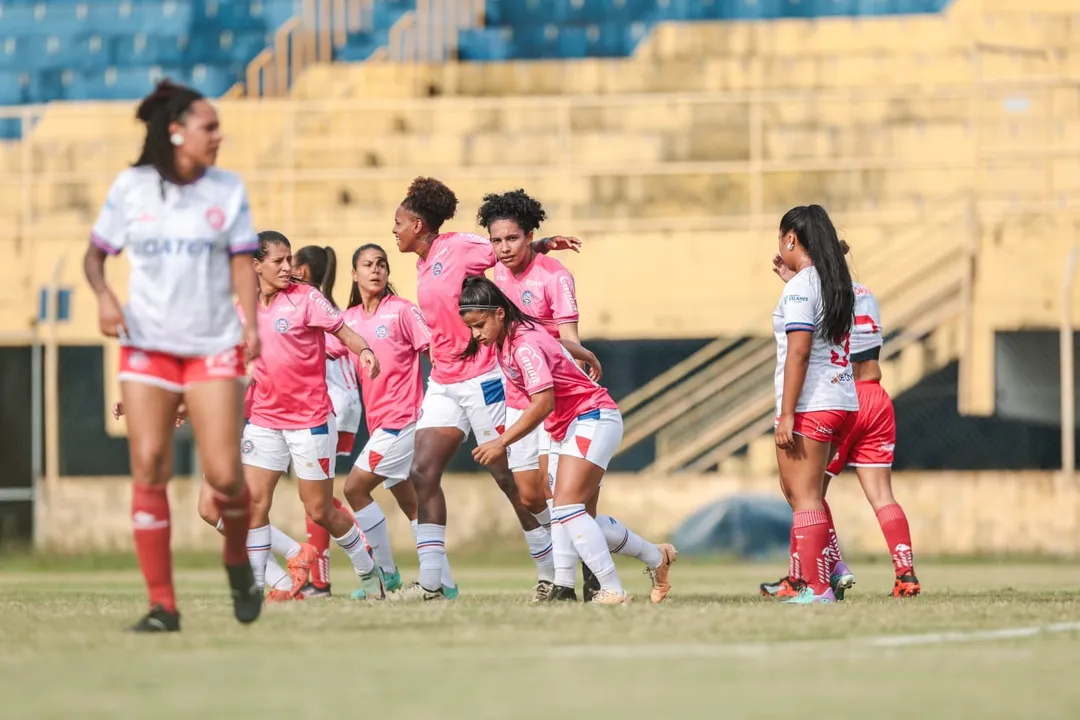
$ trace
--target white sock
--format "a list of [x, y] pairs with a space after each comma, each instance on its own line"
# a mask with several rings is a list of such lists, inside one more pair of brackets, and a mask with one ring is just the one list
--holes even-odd
[[604, 515], [596, 515], [596, 522], [603, 532], [610, 552], [624, 556], [636, 558], [646, 564], [649, 568], [656, 569], [663, 561], [662, 553], [657, 546], [644, 540], [619, 521], [612, 517]]
[[556, 506], [554, 513], [557, 522], [563, 525], [569, 536], [578, 555], [594, 574], [600, 583], [602, 589], [622, 592], [623, 588], [617, 574], [604, 534], [594, 519], [588, 515], [584, 504]]
[[430, 591], [440, 589], [443, 585], [442, 579], [446, 556], [445, 547], [445, 540], [446, 526], [429, 523], [417, 525], [416, 531], [417, 545], [417, 552], [420, 564], [418, 581], [423, 588]]
[[396, 567], [392, 553], [385, 515], [377, 503], [373, 502], [355, 513], [356, 520], [370, 543], [375, 560], [385, 572], [392, 573], [396, 571]]
[[281, 566], [271, 553], [267, 558], [265, 569], [265, 582], [271, 589], [289, 591], [292, 589], [292, 578]]
[[[448, 556], [444, 552], [443, 559], [443, 565], [441, 573], [441, 582], [444, 588], [452, 588], [456, 587], [452, 575]], [[417, 536], [418, 521], [415, 520], [410, 521], [412, 530], [414, 535], [414, 540]]]
[[265, 581], [267, 561], [271, 551], [270, 532], [270, 524], [259, 528], [249, 529], [246, 545], [249, 561], [252, 567], [256, 586], [260, 588], [264, 587]]
[[532, 513], [534, 517], [538, 522], [542, 528], [549, 529], [551, 525], [551, 512], [554, 501], [548, 500], [546, 509], [539, 513]]
[[537, 567], [538, 581], [553, 582], [555, 577], [555, 569], [553, 552], [552, 537], [550, 526], [542, 527], [523, 532], [528, 545], [530, 553]]
[[271, 524], [270, 529], [271, 547], [273, 552], [284, 557], [286, 560], [290, 560], [298, 555], [301, 550], [300, 544], [294, 539]]
[[554, 584], [571, 589], [575, 587], [576, 579], [576, 565], [579, 557], [567, 530], [561, 523], [554, 521], [551, 527], [551, 535], [553, 552]]
[[217, 522], [215, 527], [218, 532], [223, 534], [224, 532], [224, 524], [223, 519], [219, 519]]
[[354, 523], [348, 532], [340, 538], [332, 538], [346, 553], [352, 562], [358, 576], [367, 575], [375, 569], [374, 561], [368, 551], [366, 540]]

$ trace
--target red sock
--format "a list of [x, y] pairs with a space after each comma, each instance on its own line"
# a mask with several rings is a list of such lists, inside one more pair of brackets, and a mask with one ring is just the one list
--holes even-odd
[[330, 557], [329, 551], [330, 539], [329, 532], [310, 519], [306, 518], [307, 541], [316, 549], [318, 559], [311, 569], [311, 583], [317, 587], [324, 588], [329, 585]]
[[788, 577], [793, 580], [801, 579], [801, 569], [794, 526], [793, 525], [790, 535], [789, 560], [789, 566]]
[[172, 577], [172, 562], [170, 544], [170, 510], [165, 484], [155, 486], [133, 483], [132, 518], [136, 552], [148, 591], [150, 606], [159, 605], [172, 612], [176, 612], [176, 603]]
[[822, 502], [827, 519], [829, 528], [829, 540], [827, 560], [828, 562], [828, 574], [831, 578], [836, 566], [842, 559], [836, 531], [831, 510], [826, 500], [823, 498]]
[[895, 571], [898, 576], [913, 572], [913, 555], [909, 525], [905, 513], [899, 505], [894, 503], [883, 507], [878, 510], [876, 514], [892, 558]]
[[794, 512], [794, 526], [802, 572], [802, 578], [813, 590], [816, 595], [820, 595], [830, 588], [827, 557], [829, 540], [828, 518], [824, 510], [804, 511]]
[[233, 497], [229, 497], [217, 492], [213, 494], [214, 503], [219, 512], [222, 522], [222, 532], [225, 538], [224, 549], [224, 563], [229, 566], [240, 566], [249, 561], [246, 548], [246, 544], [250, 522], [250, 511], [251, 499], [249, 490], [245, 482], [241, 491]]

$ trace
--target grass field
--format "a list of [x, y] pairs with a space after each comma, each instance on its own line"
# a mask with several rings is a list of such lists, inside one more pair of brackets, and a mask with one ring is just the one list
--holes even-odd
[[[340, 598], [269, 607], [256, 625], [241, 628], [232, 620], [222, 571], [189, 565], [177, 572], [184, 632], [168, 636], [132, 636], [118, 632], [145, 610], [141, 579], [128, 559], [120, 563], [0, 562], [0, 679], [6, 718], [265, 718], [387, 717], [403, 718], [676, 718], [697, 712], [713, 717], [774, 718], [794, 715], [893, 718], [1080, 718], [1080, 566], [1031, 562], [923, 564], [918, 570], [926, 595], [908, 602], [889, 599], [890, 569], [881, 564], [855, 566], [860, 580], [845, 602], [834, 606], [784, 607], [756, 597], [756, 584], [784, 572], [781, 565], [743, 565], [681, 561], [672, 569], [674, 592], [659, 608], [647, 602], [647, 582], [633, 562], [619, 564], [635, 602], [628, 608], [529, 606], [530, 569], [524, 563], [458, 560], [455, 570], [463, 596], [454, 603], [368, 606]], [[340, 561], [334, 570], [342, 592], [356, 585]]]

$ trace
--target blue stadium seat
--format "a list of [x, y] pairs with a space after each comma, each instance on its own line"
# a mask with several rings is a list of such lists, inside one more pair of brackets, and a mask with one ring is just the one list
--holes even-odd
[[513, 56], [512, 31], [509, 27], [495, 27], [464, 31], [459, 34], [458, 56], [460, 60], [483, 62], [494, 62], [510, 60]]

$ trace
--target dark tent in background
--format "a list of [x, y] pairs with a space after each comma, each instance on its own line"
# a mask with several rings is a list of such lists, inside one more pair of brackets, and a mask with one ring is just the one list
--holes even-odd
[[698, 510], [680, 525], [673, 534], [672, 540], [679, 549], [680, 554], [721, 554], [734, 556], [746, 560], [761, 560], [776, 556], [786, 556], [789, 550], [792, 510], [784, 500], [768, 495], [747, 494], [728, 497], [711, 503]]

